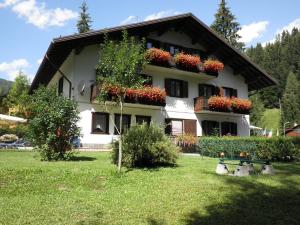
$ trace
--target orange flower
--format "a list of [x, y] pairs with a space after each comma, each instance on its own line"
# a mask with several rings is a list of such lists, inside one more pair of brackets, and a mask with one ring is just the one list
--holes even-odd
[[237, 98], [233, 98], [231, 101], [231, 105], [233, 112], [245, 114], [243, 113], [249, 113], [250, 109], [251, 111], [252, 106], [252, 102], [250, 100]]
[[217, 73], [223, 70], [224, 68], [224, 64], [221, 62], [217, 60], [215, 60], [209, 59], [205, 61], [203, 67], [204, 65], [204, 71], [207, 72]]
[[217, 111], [228, 112], [230, 111], [231, 103], [231, 102], [230, 98], [217, 96], [213, 96], [208, 99], [208, 101], [209, 109], [213, 111]]
[[165, 66], [169, 66], [169, 62], [171, 59], [171, 54], [169, 52], [159, 49], [155, 48], [151, 48], [147, 50], [145, 56], [146, 60], [150, 62], [149, 63], [157, 65]]
[[176, 53], [175, 59], [174, 57], [176, 66], [180, 69], [196, 72], [199, 72], [199, 65], [201, 61], [200, 62], [200, 57], [191, 55], [190, 54], [186, 54], [182, 52], [177, 54]]

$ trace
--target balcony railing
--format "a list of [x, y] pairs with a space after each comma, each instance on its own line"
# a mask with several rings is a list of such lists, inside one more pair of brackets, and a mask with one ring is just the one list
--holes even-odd
[[249, 114], [252, 105], [251, 101], [250, 101], [246, 99], [234, 98], [230, 98], [218, 96], [213, 96], [209, 98], [206, 98], [202, 96], [199, 97], [195, 98], [194, 99], [194, 110], [195, 112], [208, 111], [223, 112], [241, 114]]
[[205, 110], [209, 110], [208, 102], [208, 98], [200, 97], [196, 97], [198, 98], [194, 98], [194, 110], [195, 112], [199, 112]]
[[[165, 91], [155, 87], [145, 87], [145, 88], [138, 90], [133, 90], [131, 89], [125, 97], [124, 102], [126, 103], [139, 104], [146, 105], [159, 106], [164, 107], [166, 104], [166, 100]], [[100, 93], [98, 86], [92, 84], [91, 89], [91, 95], [90, 100], [91, 102], [95, 102]], [[109, 101], [113, 102], [114, 96], [114, 94], [108, 93], [107, 96], [107, 101]]]

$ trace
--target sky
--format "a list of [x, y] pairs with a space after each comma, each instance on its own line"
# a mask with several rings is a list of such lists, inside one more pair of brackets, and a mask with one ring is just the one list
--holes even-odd
[[[52, 39], [56, 37], [73, 34], [77, 32], [76, 25], [79, 10], [82, 0], [0, 0], [0, 27], [2, 35], [0, 35], [0, 78], [13, 80], [20, 69], [32, 80], [47, 49]], [[190, 12], [208, 25], [212, 23], [219, 4], [220, 0], [116, 0], [87, 0], [90, 15], [93, 21], [92, 26], [94, 30], [148, 20]], [[259, 42], [263, 44], [274, 41], [277, 34], [284, 30], [290, 30], [294, 27], [300, 28], [300, 15], [299, 11], [300, 5], [300, 0], [227, 0], [228, 5], [240, 24], [242, 29], [239, 34], [242, 36], [241, 41], [245, 42], [247, 47], [253, 45]]]

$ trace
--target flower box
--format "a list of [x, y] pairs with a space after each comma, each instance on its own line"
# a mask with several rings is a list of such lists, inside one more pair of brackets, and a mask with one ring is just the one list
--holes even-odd
[[169, 52], [156, 48], [151, 48], [147, 50], [145, 56], [146, 60], [151, 64], [166, 67], [170, 67], [171, 55]]
[[186, 54], [182, 52], [177, 54], [176, 54], [174, 58], [175, 63], [177, 68], [188, 71], [195, 72], [199, 72], [199, 67], [201, 60], [200, 62], [200, 57], [191, 55], [190, 54]]
[[203, 65], [204, 72], [210, 75], [217, 76], [218, 76], [219, 72], [223, 70], [224, 68], [224, 64], [221, 62], [217, 60], [216, 60], [209, 59], [205, 61]]
[[250, 100], [244, 99], [235, 98], [231, 99], [231, 107], [233, 112], [243, 114], [249, 114], [249, 110], [250, 111], [252, 107], [252, 102]]
[[213, 96], [209, 98], [208, 101], [209, 110], [223, 112], [230, 112], [231, 110], [231, 99], [226, 97], [214, 96]]

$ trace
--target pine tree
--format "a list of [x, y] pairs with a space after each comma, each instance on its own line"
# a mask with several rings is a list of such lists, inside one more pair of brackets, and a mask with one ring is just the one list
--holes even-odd
[[256, 126], [261, 127], [263, 126], [263, 122], [262, 120], [265, 109], [262, 101], [261, 100], [259, 95], [257, 94], [250, 96], [250, 100], [252, 101], [252, 105], [253, 105], [252, 109], [250, 113], [250, 118], [251, 124]]
[[299, 82], [293, 72], [290, 72], [288, 76], [285, 91], [283, 97], [282, 104], [282, 108], [281, 123], [290, 122], [290, 124], [299, 123], [300, 121], [300, 109], [298, 97], [299, 96], [298, 91], [300, 87]]
[[90, 25], [92, 21], [88, 12], [88, 7], [86, 2], [84, 0], [82, 4], [80, 7], [81, 10], [79, 18], [77, 24], [77, 28], [79, 33], [83, 33], [87, 32], [91, 30], [91, 26]]
[[211, 28], [223, 37], [233, 46], [240, 50], [244, 50], [244, 43], [238, 41], [241, 37], [238, 33], [238, 32], [241, 28], [240, 29], [240, 24], [237, 22], [235, 17], [231, 12], [229, 7], [227, 7], [226, 2], [225, 0], [221, 0], [218, 11], [215, 15], [215, 20], [211, 26]]

